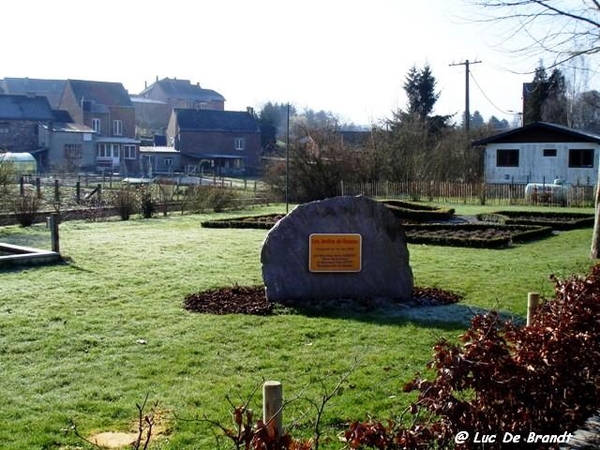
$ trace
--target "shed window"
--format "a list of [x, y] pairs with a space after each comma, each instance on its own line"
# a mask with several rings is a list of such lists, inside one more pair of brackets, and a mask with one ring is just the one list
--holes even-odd
[[557, 155], [557, 150], [555, 149], [544, 149], [543, 152], [543, 156], [546, 157], [556, 157]]
[[519, 167], [519, 149], [504, 150], [500, 149], [497, 152], [497, 167]]
[[594, 150], [590, 149], [569, 149], [569, 168], [590, 168], [594, 167], [593, 161], [594, 155]]
[[9, 125], [8, 123], [0, 123], [0, 134], [8, 134], [10, 130]]

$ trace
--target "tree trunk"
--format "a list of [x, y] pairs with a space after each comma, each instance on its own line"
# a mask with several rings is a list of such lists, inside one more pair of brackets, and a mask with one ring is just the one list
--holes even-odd
[[[593, 259], [597, 259], [600, 258], [600, 207], [599, 203], [600, 195], [600, 176], [596, 184], [595, 201], [595, 218], [593, 232], [590, 257]], [[600, 174], [600, 168], [599, 171]]]

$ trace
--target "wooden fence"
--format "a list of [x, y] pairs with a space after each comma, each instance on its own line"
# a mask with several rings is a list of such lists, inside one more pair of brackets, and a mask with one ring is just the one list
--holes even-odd
[[[525, 184], [508, 183], [504, 184], [482, 183], [466, 183], [419, 181], [391, 182], [383, 181], [368, 183], [350, 183], [342, 181], [339, 186], [338, 195], [364, 195], [375, 198], [391, 198], [415, 201], [429, 201], [439, 203], [458, 203], [488, 205], [520, 205], [533, 204], [525, 198]], [[568, 192], [566, 206], [581, 207], [594, 207], [595, 185], [575, 185]], [[552, 204], [552, 201], [543, 203], [537, 199], [534, 204]]]

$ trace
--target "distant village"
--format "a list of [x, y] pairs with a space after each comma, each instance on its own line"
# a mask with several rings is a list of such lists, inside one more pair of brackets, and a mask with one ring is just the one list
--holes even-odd
[[137, 95], [130, 95], [121, 83], [96, 81], [19, 78], [0, 78], [0, 152], [25, 152], [34, 156], [40, 172], [108, 172], [131, 176], [151, 177], [161, 174], [209, 172], [224, 176], [252, 175], [259, 172], [261, 157], [261, 127], [252, 107], [242, 111], [225, 111], [225, 99], [220, 93], [183, 79], [158, 78]]

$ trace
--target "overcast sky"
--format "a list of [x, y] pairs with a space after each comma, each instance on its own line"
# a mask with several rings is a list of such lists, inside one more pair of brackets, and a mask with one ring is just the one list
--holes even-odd
[[470, 111], [479, 110], [486, 120], [492, 115], [511, 121], [522, 108], [521, 91], [523, 82], [531, 81], [532, 75], [523, 73], [535, 70], [539, 60], [535, 58], [525, 61], [506, 52], [510, 41], [501, 50], [496, 46], [502, 37], [482, 24], [463, 20], [475, 13], [467, 0], [174, 0], [104, 0], [100, 3], [75, 0], [20, 0], [3, 2], [2, 9], [0, 77], [23, 77], [53, 79], [75, 79], [122, 82], [130, 94], [137, 94], [158, 77], [187, 79], [226, 97], [226, 110], [244, 110], [248, 105], [258, 109], [268, 101], [294, 104], [296, 108], [331, 111], [343, 121], [368, 125], [390, 117], [393, 111], [406, 105], [403, 83], [410, 66], [430, 65], [441, 94], [435, 109], [436, 114], [456, 114], [458, 121], [465, 108], [465, 65], [454, 65], [468, 60], [482, 62], [471, 66]]

